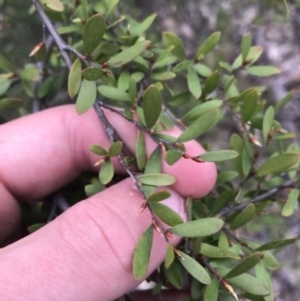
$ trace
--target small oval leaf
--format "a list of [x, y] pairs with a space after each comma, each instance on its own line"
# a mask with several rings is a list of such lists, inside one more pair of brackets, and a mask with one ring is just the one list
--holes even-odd
[[186, 142], [194, 139], [198, 137], [209, 130], [215, 123], [217, 119], [219, 111], [218, 109], [211, 109], [207, 111], [197, 119], [186, 129], [182, 133], [177, 140], [179, 142]]
[[114, 174], [114, 168], [112, 162], [109, 160], [106, 161], [105, 160], [101, 167], [99, 174], [99, 178], [102, 184], [103, 183], [105, 185], [109, 183], [113, 178]]
[[184, 46], [180, 38], [174, 34], [169, 32], [164, 32], [162, 37], [164, 45], [167, 47], [174, 46], [174, 47], [171, 52], [177, 57], [181, 60], [183, 60], [185, 57], [185, 51]]
[[160, 92], [156, 86], [150, 86], [145, 92], [144, 94], [142, 106], [144, 114], [145, 122], [148, 129], [151, 129], [156, 123], [159, 118], [160, 115], [162, 110], [162, 97]]
[[166, 174], [156, 173], [158, 174], [145, 174], [138, 176], [139, 181], [143, 184], [155, 186], [166, 186], [174, 184], [176, 182], [176, 178], [174, 176]]
[[235, 151], [231, 150], [221, 150], [217, 151], [213, 151], [207, 152], [197, 157], [200, 158], [206, 161], [211, 162], [219, 162], [229, 160], [235, 158], [239, 156], [239, 153]]
[[273, 173], [281, 172], [286, 170], [290, 167], [297, 163], [299, 159], [299, 155], [298, 154], [294, 154], [284, 153], [285, 154], [280, 154], [272, 157], [268, 159], [258, 168], [256, 172], [257, 176], [264, 176]]
[[82, 74], [85, 79], [89, 81], [94, 81], [101, 78], [104, 74], [103, 70], [99, 69], [101, 68], [91, 67], [89, 67], [83, 70], [82, 69]]
[[237, 265], [228, 273], [224, 276], [227, 279], [235, 277], [247, 272], [257, 264], [258, 264], [261, 259], [263, 255], [262, 253], [255, 253], [251, 255], [243, 260]]
[[81, 84], [78, 96], [76, 102], [76, 109], [79, 114], [81, 114], [89, 110], [93, 105], [96, 99], [96, 83], [93, 81], [88, 81], [84, 79]]
[[187, 78], [187, 82], [189, 90], [193, 96], [197, 99], [199, 99], [202, 93], [202, 90], [199, 77], [198, 76], [193, 67], [194, 66], [190, 66], [188, 70]]
[[294, 243], [297, 239], [297, 237], [294, 238], [284, 239], [275, 240], [271, 242], [269, 242], [257, 248], [256, 247], [256, 251], [262, 251], [274, 249], [280, 248]]
[[191, 221], [181, 224], [170, 229], [172, 233], [173, 233], [179, 236], [186, 237], [203, 237], [211, 235], [218, 232], [222, 228], [224, 224], [223, 220], [222, 220], [218, 218], [203, 218]]
[[105, 149], [98, 145], [91, 145], [90, 148], [91, 151], [96, 154], [101, 156], [105, 156], [109, 154], [108, 153]]
[[101, 14], [97, 14], [88, 19], [84, 27], [83, 32], [83, 39], [84, 51], [86, 55], [89, 55], [94, 51], [101, 41], [106, 30], [106, 22], [102, 15]]
[[249, 204], [243, 211], [238, 214], [230, 224], [230, 228], [232, 229], [236, 229], [244, 225], [250, 221], [251, 220], [252, 220], [255, 214], [255, 207], [253, 204]]
[[127, 63], [131, 61], [138, 56], [144, 51], [146, 50], [150, 43], [149, 41], [141, 41], [117, 54], [111, 58], [108, 62], [109, 66], [114, 67], [120, 67]]
[[167, 206], [157, 202], [150, 202], [149, 204], [151, 208], [155, 215], [165, 223], [168, 225], [173, 226], [175, 226], [183, 223], [183, 220], [180, 215], [173, 210]]
[[192, 276], [200, 282], [206, 285], [210, 285], [211, 283], [211, 279], [208, 273], [198, 262], [188, 255], [180, 251], [179, 251], [181, 255], [180, 262], [189, 273]]
[[102, 85], [98, 87], [98, 90], [101, 95], [107, 98], [118, 101], [130, 101], [130, 97], [128, 93], [124, 92], [124, 91], [117, 88], [110, 86]]
[[151, 196], [147, 197], [147, 202], [159, 202], [164, 200], [170, 197], [171, 195], [168, 191], [164, 190], [160, 191], [150, 195]]
[[146, 274], [147, 272], [150, 259], [151, 250], [153, 237], [153, 229], [152, 224], [142, 235], [139, 240], [137, 244], [134, 252], [133, 263], [133, 272], [135, 279], [139, 279], [143, 278]]
[[199, 60], [202, 58], [214, 49], [217, 44], [218, 44], [221, 34], [220, 32], [214, 32], [206, 39], [198, 49], [196, 55], [196, 59]]
[[119, 155], [121, 153], [123, 144], [121, 141], [117, 141], [113, 143], [110, 147], [108, 153], [109, 156], [112, 157]]
[[82, 79], [81, 68], [81, 61], [78, 59], [76, 59], [71, 67], [68, 79], [68, 92], [71, 98], [75, 97], [79, 91], [80, 89]]
[[280, 73], [281, 72], [280, 69], [277, 68], [272, 66], [251, 66], [244, 69], [250, 74], [255, 76], [266, 77], [276, 75]]

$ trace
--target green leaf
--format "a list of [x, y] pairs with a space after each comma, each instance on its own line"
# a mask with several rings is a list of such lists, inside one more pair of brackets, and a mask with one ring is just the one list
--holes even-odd
[[171, 266], [174, 261], [175, 258], [172, 244], [168, 243], [167, 245], [167, 249], [165, 258], [164, 263], [164, 267], [167, 269]]
[[[158, 61], [158, 60], [153, 64], [152, 69], [153, 70], [158, 69], [163, 67], [172, 65], [176, 60], [177, 62], [177, 57], [173, 56], [168, 56], [163, 59]], [[173, 71], [175, 72], [174, 69]]]
[[107, 98], [118, 101], [130, 101], [130, 99], [129, 94], [117, 88], [110, 86], [102, 85], [98, 87], [98, 90], [101, 95]]
[[139, 240], [137, 244], [134, 252], [133, 261], [133, 271], [134, 277], [135, 279], [139, 279], [144, 278], [146, 274], [148, 269], [150, 258], [152, 244], [153, 236], [153, 229], [152, 224], [142, 235]]
[[147, 197], [147, 202], [159, 202], [164, 200], [170, 197], [171, 195], [168, 191], [164, 190], [157, 192]]
[[218, 218], [203, 218], [191, 221], [181, 224], [170, 229], [172, 233], [173, 233], [179, 236], [186, 237], [203, 237], [211, 235], [220, 231], [224, 224], [223, 220], [222, 220]]
[[193, 65], [193, 61], [191, 60], [184, 60], [180, 62], [174, 67], [172, 71], [176, 73], [179, 73], [187, 71], [190, 66]]
[[212, 71], [205, 65], [198, 63], [199, 64], [194, 64], [193, 67], [196, 72], [201, 76], [206, 78], [207, 77], [211, 76], [212, 75]]
[[117, 141], [113, 143], [110, 147], [108, 153], [109, 156], [112, 157], [119, 155], [121, 153], [123, 144], [121, 141]]
[[293, 189], [289, 192], [288, 197], [288, 198], [283, 208], [282, 213], [283, 216], [287, 217], [291, 216], [294, 212], [295, 211], [298, 198], [299, 194], [299, 190], [297, 189]]
[[96, 99], [96, 83], [92, 81], [88, 81], [84, 79], [82, 82], [76, 102], [76, 109], [79, 114], [81, 114], [89, 110], [93, 105]]
[[206, 161], [211, 162], [219, 162], [229, 160], [237, 157], [239, 154], [238, 152], [231, 150], [221, 150], [217, 151], [212, 151], [204, 153], [198, 156], [198, 158], [200, 158]]
[[218, 301], [219, 291], [219, 281], [216, 279], [212, 279], [212, 283], [211, 284], [206, 286], [204, 290], [203, 299], [203, 301]]
[[217, 87], [220, 79], [220, 73], [218, 71], [214, 71], [206, 80], [204, 90], [205, 93], [208, 94], [212, 93]]
[[135, 80], [131, 77], [129, 82], [129, 86], [128, 91], [130, 99], [132, 103], [136, 103], [135, 102], [137, 94], [137, 84]]
[[37, 81], [39, 80], [40, 74], [40, 70], [35, 66], [31, 64], [27, 64], [24, 69], [20, 72], [20, 77], [25, 80], [32, 81], [36, 82]]
[[15, 68], [9, 60], [1, 54], [0, 55], [0, 70], [3, 70], [5, 72], [14, 72]]
[[268, 296], [264, 297], [264, 301], [272, 301], [274, 300], [273, 289], [272, 281], [269, 274], [266, 270], [262, 262], [259, 262], [255, 267], [255, 272], [257, 279], [261, 281], [269, 290], [271, 292]]
[[199, 299], [203, 293], [203, 286], [199, 281], [194, 278], [191, 279], [190, 290], [190, 298], [187, 298], [189, 299], [184, 301], [200, 300]]
[[216, 120], [218, 116], [219, 110], [217, 109], [210, 109], [203, 114], [197, 119], [186, 129], [182, 133], [177, 140], [179, 142], [186, 142], [194, 139], [198, 137], [209, 130], [215, 123]]
[[64, 7], [63, 3], [59, 0], [42, 0], [41, 3], [51, 9], [55, 11], [61, 12], [64, 11]]
[[266, 160], [256, 171], [256, 175], [259, 176], [264, 176], [273, 173], [282, 172], [286, 170], [290, 167], [297, 163], [299, 159], [299, 155], [297, 154], [283, 153], [285, 154], [280, 154], [272, 157]]
[[210, 109], [213, 109], [218, 108], [222, 106], [223, 102], [222, 100], [211, 100], [201, 104], [194, 107], [187, 113], [182, 118], [183, 121], [188, 122], [194, 121], [194, 120], [198, 118]]
[[16, 98], [9, 97], [5, 97], [5, 98], [0, 99], [0, 111], [3, 110], [15, 110], [21, 108], [24, 104], [23, 100]]
[[168, 269], [164, 267], [163, 268], [163, 273], [164, 273], [167, 280], [170, 284], [179, 290], [180, 289], [183, 287], [184, 283], [185, 274], [183, 268], [176, 259], [175, 259]]
[[238, 214], [230, 224], [230, 228], [232, 229], [236, 229], [244, 225], [250, 221], [251, 220], [252, 220], [255, 214], [255, 207], [253, 204], [249, 204], [243, 211]]
[[227, 279], [235, 277], [247, 272], [257, 264], [258, 264], [261, 259], [263, 255], [262, 253], [255, 253], [251, 255], [243, 260], [237, 265], [228, 273], [224, 276]]
[[173, 226], [179, 225], [179, 224], [183, 223], [183, 220], [180, 215], [173, 210], [167, 206], [163, 204], [156, 202], [150, 202], [149, 204], [151, 208], [155, 215], [165, 223], [168, 225]]
[[32, 233], [38, 230], [47, 224], [43, 223], [37, 223], [35, 224], [34, 224], [28, 227], [27, 229], [29, 233]]
[[208, 273], [198, 262], [188, 255], [180, 251], [179, 251], [181, 255], [180, 262], [189, 273], [192, 276], [200, 282], [206, 285], [210, 285], [211, 283], [211, 279]]
[[290, 92], [277, 102], [274, 109], [275, 110], [275, 114], [276, 114], [290, 101], [294, 99], [294, 95], [293, 91], [290, 91]]
[[[271, 292], [268, 289], [261, 281], [254, 277], [250, 275], [245, 273], [236, 277], [226, 280], [228, 283], [244, 291], [254, 295], [263, 296], [267, 295]], [[222, 275], [224, 275], [230, 271], [230, 269], [226, 268], [217, 268], [217, 271]]]
[[145, 121], [147, 128], [150, 129], [154, 126], [159, 118], [160, 115], [162, 110], [162, 97], [160, 92], [156, 86], [152, 85], [145, 92], [143, 98], [142, 108], [144, 113]]
[[105, 156], [109, 154], [108, 153], [105, 149], [98, 145], [91, 145], [90, 148], [91, 151], [96, 154], [101, 156]]
[[99, 69], [101, 68], [91, 67], [89, 67], [83, 70], [82, 69], [82, 74], [85, 79], [90, 81], [94, 81], [100, 79], [104, 74], [103, 70]]
[[105, 185], [109, 183], [113, 178], [114, 174], [114, 168], [112, 162], [110, 160], [106, 160], [102, 165], [99, 174], [99, 178], [102, 184], [103, 183]]
[[258, 60], [261, 56], [263, 52], [263, 48], [260, 46], [252, 46], [250, 49], [246, 59], [246, 61], [252, 64]]
[[278, 68], [271, 66], [251, 66], [244, 69], [250, 74], [255, 76], [266, 77], [275, 75], [280, 73], [281, 72]]
[[244, 96], [244, 100], [242, 104], [241, 111], [242, 121], [245, 123], [250, 120], [254, 113], [255, 113], [258, 101], [258, 94], [256, 90], [251, 90]]
[[265, 142], [267, 142], [268, 138], [268, 136], [273, 126], [274, 119], [275, 113], [273, 106], [269, 106], [268, 109], [267, 109], [263, 119], [263, 137]]
[[[155, 150], [153, 151], [148, 160], [145, 169], [144, 174], [152, 174], [161, 173], [161, 151], [160, 146], [157, 146]], [[143, 184], [142, 186], [143, 192], [144, 192], [146, 196], [148, 196], [154, 192], [156, 188], [155, 186], [147, 185]]]
[[222, 172], [218, 174], [217, 183], [222, 183], [231, 181], [237, 177], [238, 176], [238, 172], [234, 171], [226, 171]]
[[179, 160], [181, 159], [182, 155], [181, 153], [176, 150], [170, 150], [168, 151], [167, 151], [165, 156], [165, 160], [170, 166], [174, 164]]
[[130, 35], [133, 37], [140, 36], [142, 34], [151, 26], [157, 15], [158, 14], [153, 14], [148, 17], [138, 26], [136, 26], [130, 30]]
[[219, 248], [215, 246], [210, 245], [202, 242], [201, 245], [200, 249], [200, 253], [206, 257], [211, 258], [225, 258], [240, 259], [240, 258], [237, 254], [225, 249]]
[[151, 42], [147, 41], [141, 41], [139, 42], [138, 42], [134, 45], [126, 49], [112, 57], [108, 62], [109, 66], [114, 67], [112, 68], [120, 67], [136, 58], [137, 57], [143, 52], [144, 52]]
[[71, 67], [68, 79], [68, 92], [71, 98], [75, 97], [79, 91], [80, 89], [82, 79], [81, 68], [81, 61], [78, 59], [76, 59]]
[[120, 90], [127, 91], [129, 87], [129, 83], [131, 78], [129, 73], [126, 69], [126, 71], [123, 71], [120, 75], [118, 79], [118, 81], [117, 85]]
[[138, 177], [139, 181], [143, 184], [155, 186], [166, 186], [174, 184], [176, 182], [176, 178], [174, 176], [166, 174], [158, 173], [154, 174], [147, 174], [139, 175]]
[[106, 30], [106, 22], [102, 15], [101, 14], [97, 14], [88, 19], [84, 27], [83, 32], [83, 39], [84, 51], [86, 55], [91, 55], [92, 53], [96, 48], [102, 40], [104, 34]]
[[100, 182], [98, 178], [93, 178], [90, 185], [86, 185], [84, 189], [87, 196], [89, 197], [98, 193], [104, 190], [105, 188], [105, 186]]
[[198, 61], [199, 60], [205, 56], [214, 49], [217, 44], [218, 44], [221, 34], [220, 32], [214, 32], [206, 39], [198, 49], [195, 57]]
[[183, 60], [185, 57], [185, 51], [184, 46], [180, 38], [174, 34], [169, 32], [163, 32], [163, 34], [162, 38], [163, 42], [166, 47], [174, 46], [173, 50], [171, 52], [177, 57], [181, 60]]
[[187, 81], [188, 86], [189, 90], [193, 96], [197, 99], [199, 99], [202, 93], [202, 90], [199, 77], [198, 76], [193, 67], [194, 66], [190, 66], [188, 70]]
[[241, 50], [242, 60], [245, 61], [249, 53], [252, 43], [252, 36], [249, 32], [249, 34], [244, 35], [242, 39], [241, 46]]
[[136, 145], [136, 155], [137, 165], [139, 170], [143, 170], [145, 168], [147, 161], [146, 146], [144, 136], [142, 132], [140, 131], [137, 138]]
[[151, 76], [150, 74], [151, 79], [159, 81], [163, 81], [172, 79], [176, 77], [176, 74], [174, 72], [168, 71], [164, 71], [162, 72], [155, 72], [151, 73]]
[[275, 240], [271, 242], [269, 242], [257, 248], [256, 247], [256, 251], [263, 251], [268, 250], [275, 249], [287, 246], [288, 245], [293, 244], [297, 239], [297, 237], [293, 237], [295, 238], [283, 239]]
[[251, 169], [253, 163], [253, 159], [249, 156], [249, 154], [246, 149], [247, 148], [244, 148], [242, 154], [242, 166], [243, 174], [244, 176], [248, 176], [249, 173]]

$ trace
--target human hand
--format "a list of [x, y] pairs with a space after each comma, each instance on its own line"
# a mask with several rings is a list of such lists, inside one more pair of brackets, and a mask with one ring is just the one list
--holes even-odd
[[[132, 258], [136, 244], [140, 236], [151, 223], [151, 218], [147, 208], [143, 213], [138, 213], [143, 200], [130, 179], [126, 179], [72, 207], [53, 221], [38, 231], [0, 250], [0, 274], [1, 300], [49, 300], [96, 301], [113, 300], [138, 285], [140, 281], [135, 280], [132, 274]], [[35, 201], [61, 188], [85, 170], [95, 170], [94, 163], [100, 158], [88, 151], [91, 144], [98, 144], [107, 149], [110, 144], [103, 129], [93, 109], [79, 117], [72, 105], [47, 110], [0, 126], [0, 240], [3, 242], [16, 232], [20, 224], [20, 210], [18, 201]], [[215, 183], [216, 173], [214, 163], [196, 163], [191, 160], [182, 159], [171, 167], [163, 161], [163, 172], [174, 175], [178, 181], [169, 189], [171, 196], [164, 204], [169, 206], [185, 219], [184, 196], [200, 197], [209, 192]], [[107, 112], [107, 117], [131, 151], [134, 152], [137, 131], [131, 123], [113, 113]], [[166, 243], [159, 234], [155, 232], [148, 275], [163, 261], [166, 250]], [[188, 155], [199, 155], [203, 150], [197, 142], [192, 141], [185, 144]], [[154, 149], [156, 144], [146, 136], [147, 152], [149, 156]], [[124, 173], [119, 163], [114, 159], [115, 172]], [[170, 133], [177, 136], [180, 130], [174, 129]], [[180, 238], [172, 238], [173, 243], [178, 243]]]

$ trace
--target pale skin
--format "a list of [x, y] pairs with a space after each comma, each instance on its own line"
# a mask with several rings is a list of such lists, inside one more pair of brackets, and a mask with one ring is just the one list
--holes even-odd
[[[132, 271], [132, 258], [136, 243], [140, 236], [151, 223], [151, 218], [147, 209], [139, 214], [143, 199], [130, 179], [126, 179], [102, 192], [72, 207], [42, 229], [1, 249], [0, 250], [0, 276], [1, 300], [31, 300], [97, 301], [114, 300], [141, 283], [133, 278]], [[3, 244], [17, 234], [20, 223], [20, 214], [19, 202], [26, 201], [34, 202], [62, 187], [86, 170], [98, 170], [93, 165], [100, 157], [89, 151], [89, 146], [96, 143], [108, 149], [110, 143], [95, 112], [91, 110], [79, 117], [73, 105], [46, 110], [0, 126], [0, 239]], [[184, 204], [185, 197], [190, 196], [197, 198], [206, 195], [216, 183], [216, 166], [211, 163], [197, 163], [187, 159], [182, 159], [171, 167], [163, 162], [163, 171], [176, 177], [177, 181], [172, 187], [166, 188], [172, 193], [166, 204], [186, 219]], [[110, 112], [106, 112], [106, 116], [133, 153], [134, 151], [137, 131], [133, 124]], [[160, 235], [155, 233], [148, 275], [163, 261], [166, 250], [166, 243]], [[204, 149], [195, 141], [186, 143], [186, 152], [191, 155], [199, 155]], [[147, 151], [149, 156], [156, 145], [150, 137], [146, 137]], [[114, 159], [115, 170], [119, 173], [124, 173], [119, 163]], [[181, 134], [177, 128], [168, 133], [175, 136]], [[179, 242], [179, 237], [174, 237], [171, 241], [175, 244]]]

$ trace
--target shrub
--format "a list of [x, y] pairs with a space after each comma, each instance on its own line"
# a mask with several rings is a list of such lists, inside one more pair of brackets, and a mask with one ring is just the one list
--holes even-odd
[[[0, 108], [2, 123], [16, 117], [54, 106], [75, 101], [78, 115], [94, 108], [107, 133], [112, 145], [106, 150], [100, 145], [91, 145], [91, 151], [99, 156], [99, 177], [90, 174], [83, 176], [91, 182], [84, 187], [81, 180], [66, 189], [69, 202], [79, 201], [84, 191], [87, 197], [98, 193], [113, 181], [118, 181], [110, 158], [116, 157], [132, 179], [145, 201], [140, 210], [150, 210], [153, 222], [140, 239], [133, 257], [133, 273], [137, 279], [142, 279], [146, 273], [150, 254], [153, 230], [162, 234], [168, 245], [165, 261], [159, 268], [154, 291], [157, 295], [163, 286], [182, 289], [188, 274], [191, 299], [218, 300], [218, 296], [228, 298], [228, 294], [250, 300], [274, 300], [270, 272], [279, 266], [270, 250], [283, 247], [294, 242], [296, 238], [283, 239], [261, 243], [250, 241], [243, 237], [246, 227], [257, 222], [270, 207], [280, 210], [283, 216], [292, 216], [298, 200], [297, 175], [299, 160], [299, 148], [290, 143], [296, 134], [286, 132], [274, 117], [293, 96], [290, 92], [273, 107], [264, 100], [264, 86], [245, 87], [238, 76], [241, 72], [258, 77], [274, 76], [279, 73], [279, 68], [258, 64], [263, 48], [252, 44], [252, 34], [246, 34], [241, 41], [239, 54], [233, 63], [218, 58], [217, 53], [221, 32], [213, 32], [203, 41], [199, 41], [198, 51], [191, 57], [187, 57], [185, 46], [179, 36], [170, 32], [163, 32], [160, 38], [148, 32], [157, 15], [151, 15], [141, 22], [118, 13], [118, 1], [96, 1], [92, 4], [55, 0], [42, 1], [32, 0], [31, 14], [39, 17], [45, 28], [39, 43], [34, 47], [26, 64], [22, 67], [13, 65], [6, 57], [0, 55]], [[173, 166], [179, 160], [192, 160], [200, 164], [204, 162], [215, 162], [218, 170], [217, 183], [212, 193], [200, 199], [187, 198], [186, 207], [190, 220], [184, 223], [176, 213], [160, 203], [170, 196], [166, 190], [156, 191], [156, 187], [172, 185], [177, 179], [161, 172], [161, 159]], [[133, 123], [139, 131], [135, 156], [128, 152], [125, 144], [105, 117], [104, 110], [109, 110]], [[33, 231], [42, 226], [48, 218], [49, 208], [41, 210], [40, 204], [28, 209], [37, 212], [35, 216], [25, 215], [29, 230]], [[195, 139], [201, 141], [207, 152], [194, 156], [186, 152], [184, 143]], [[147, 159], [144, 136], [149, 135], [158, 146]], [[174, 247], [168, 238], [174, 234], [184, 237], [180, 245]], [[165, 133], [175, 126], [183, 130], [179, 138]], [[230, 133], [224, 128], [229, 125], [235, 129]], [[241, 238], [235, 233], [240, 228]]]

